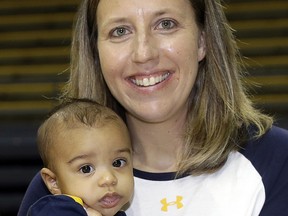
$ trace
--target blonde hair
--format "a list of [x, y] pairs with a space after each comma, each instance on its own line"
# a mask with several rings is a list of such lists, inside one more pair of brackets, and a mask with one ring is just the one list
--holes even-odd
[[55, 137], [69, 129], [83, 127], [92, 128], [99, 128], [111, 122], [119, 124], [121, 127], [125, 127], [124, 122], [121, 126], [122, 119], [114, 112], [110, 109], [99, 104], [93, 101], [85, 99], [68, 99], [61, 104], [53, 109], [46, 120], [41, 124], [38, 130], [37, 137], [37, 142], [39, 153], [45, 167], [51, 168], [53, 165], [53, 160], [52, 162], [54, 151], [57, 147], [55, 143]]
[[[184, 173], [199, 174], [207, 172], [213, 172], [223, 165], [227, 159], [229, 153], [242, 147], [244, 143], [248, 139], [250, 127], [255, 129], [254, 137], [260, 137], [272, 126], [272, 119], [256, 110], [247, 96], [246, 90], [241, 82], [243, 74], [243, 66], [239, 52], [234, 37], [226, 19], [220, 0], [189, 0], [195, 12], [196, 16], [196, 21], [200, 29], [204, 32], [206, 44], [206, 57], [200, 63], [197, 78], [189, 99], [189, 109], [184, 137], [184, 150], [178, 165], [179, 173]], [[97, 25], [96, 12], [99, 0], [83, 0], [78, 12], [77, 22], [75, 24], [73, 40], [71, 51], [71, 69], [70, 78], [63, 96], [83, 98], [89, 98], [97, 101], [102, 104], [110, 107], [125, 119], [125, 111], [112, 95], [107, 86], [103, 77], [100, 65], [97, 47]]]

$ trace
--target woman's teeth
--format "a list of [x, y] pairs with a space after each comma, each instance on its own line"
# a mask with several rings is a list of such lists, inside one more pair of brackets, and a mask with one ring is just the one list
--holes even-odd
[[170, 73], [169, 72], [163, 75], [157, 76], [146, 77], [142, 79], [132, 79], [132, 82], [138, 86], [147, 87], [152, 86], [164, 81], [168, 77]]

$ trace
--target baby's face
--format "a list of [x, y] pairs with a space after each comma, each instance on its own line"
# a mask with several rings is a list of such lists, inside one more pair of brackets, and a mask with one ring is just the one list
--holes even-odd
[[62, 194], [67, 194], [77, 196], [81, 198], [85, 205], [98, 211], [105, 216], [114, 215], [125, 204], [130, 200], [133, 192], [134, 183], [133, 181], [131, 147], [128, 131], [122, 123], [109, 122], [98, 128], [79, 127], [73, 129], [69, 129], [63, 133], [59, 134], [57, 141], [57, 152], [54, 157], [54, 163], [56, 168], [55, 173], [57, 177], [57, 182]]

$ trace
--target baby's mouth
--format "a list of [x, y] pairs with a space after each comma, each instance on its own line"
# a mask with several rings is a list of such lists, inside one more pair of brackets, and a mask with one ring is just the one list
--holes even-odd
[[116, 206], [117, 206], [117, 205], [121, 199], [121, 196], [115, 193], [111, 194], [108, 194], [106, 195], [102, 198], [101, 198], [100, 202], [102, 207], [105, 208], [112, 208]]
[[133, 77], [129, 79], [136, 85], [140, 87], [146, 87], [153, 86], [160, 83], [164, 81], [169, 77], [170, 73], [171, 72], [167, 72], [161, 75], [154, 75], [156, 76], [151, 75], [148, 77], [142, 77], [144, 78], [137, 77]]

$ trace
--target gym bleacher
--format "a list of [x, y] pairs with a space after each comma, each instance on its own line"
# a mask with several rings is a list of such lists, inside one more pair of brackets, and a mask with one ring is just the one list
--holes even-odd
[[[0, 216], [9, 216], [16, 215], [22, 198], [31, 179], [40, 168], [42, 164], [38, 155], [35, 140], [38, 126], [50, 109], [57, 104], [57, 98], [69, 74], [69, 53], [73, 21], [79, 0], [67, 0], [63, 1], [55, 0], [44, 1], [34, 0], [0, 0], [0, 150]], [[275, 124], [288, 129], [288, 1], [284, 0], [226, 0], [225, 11], [238, 39], [238, 43], [242, 53], [245, 57], [244, 61], [248, 63], [247, 70], [251, 74], [244, 79], [251, 87], [252, 98], [263, 111], [274, 116], [276, 120]]]
[[35, 139], [36, 132], [40, 122], [46, 114], [57, 102], [56, 98], [68, 75], [69, 59], [69, 48], [71, 39], [72, 23], [79, 0], [67, 0], [63, 1], [55, 0], [44, 1], [34, 0], [1, 0], [0, 3], [0, 149], [0, 171], [1, 175], [0, 182], [0, 216], [9, 216], [16, 215], [21, 201], [27, 187], [31, 179], [41, 167], [41, 162], [36, 148]]

